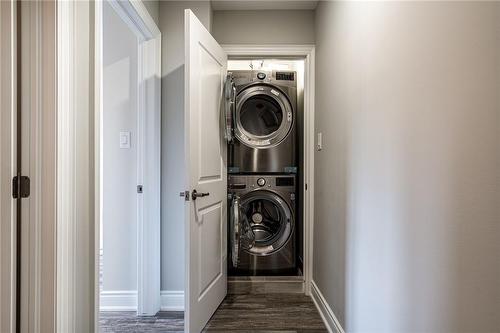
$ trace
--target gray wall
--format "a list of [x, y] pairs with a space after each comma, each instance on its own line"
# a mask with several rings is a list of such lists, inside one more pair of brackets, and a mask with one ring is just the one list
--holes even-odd
[[[137, 80], [137, 38], [134, 34], [115, 12], [108, 3], [103, 2], [103, 97], [103, 218], [103, 290], [137, 290], [137, 196], [136, 192], [137, 172], [137, 147], [136, 143], [137, 125], [137, 115], [136, 111], [137, 99], [137, 91], [135, 87]], [[119, 131], [131, 131], [131, 149], [120, 149], [119, 142]]]
[[314, 279], [344, 326], [351, 332], [494, 332], [500, 327], [500, 83], [500, 3], [404, 2], [320, 2], [316, 18], [317, 67], [316, 76], [316, 130], [323, 133], [324, 149], [316, 154], [315, 178]]
[[184, 274], [185, 270], [184, 253], [184, 203], [179, 196], [179, 192], [185, 189], [184, 138], [184, 8], [190, 8], [206, 27], [210, 27], [212, 17], [210, 3], [206, 1], [162, 1], [160, 5], [160, 29], [162, 33], [162, 195], [161, 216], [162, 220], [161, 241], [161, 259], [162, 263], [161, 272], [161, 290], [177, 291], [184, 290]]
[[265, 11], [214, 11], [213, 26], [213, 35], [218, 42], [222, 44], [270, 44], [274, 43], [283, 44], [313, 44], [315, 40], [314, 35], [314, 11], [310, 10], [288, 10], [284, 11], [274, 10], [267, 10]]
[[146, 8], [149, 14], [150, 14], [157, 26], [159, 25], [159, 1], [157, 0], [142, 0], [142, 1]]

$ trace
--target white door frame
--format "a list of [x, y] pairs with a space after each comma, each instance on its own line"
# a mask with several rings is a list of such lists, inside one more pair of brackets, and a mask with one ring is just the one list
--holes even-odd
[[[137, 185], [143, 185], [143, 195], [138, 195], [137, 210], [137, 282], [138, 286], [137, 295], [137, 315], [153, 315], [160, 310], [160, 205], [161, 113], [160, 109], [161, 51], [161, 32], [147, 11], [141, 1], [130, 1], [108, 0], [108, 2], [118, 15], [130, 28], [137, 36], [139, 40], [138, 55], [138, 114], [137, 123], [138, 127], [137, 142], [138, 153], [137, 160]], [[100, 178], [102, 179], [103, 162], [102, 157], [102, 141], [99, 141], [100, 151]], [[102, 138], [103, 129], [102, 117], [100, 117], [100, 133]], [[99, 196], [102, 193], [102, 181]], [[101, 208], [100, 218], [102, 218], [102, 203]]]
[[[57, 305], [56, 309], [57, 331], [68, 332], [99, 332], [99, 249], [101, 208], [102, 166], [102, 151], [101, 147], [102, 131], [102, 1], [65, 1], [61, 0], [57, 2], [58, 93], [57, 156], [58, 164], [57, 209]], [[138, 224], [138, 313], [143, 314], [155, 313], [160, 306], [160, 134], [161, 34], [141, 1], [127, 0], [113, 3], [122, 13], [122, 17], [142, 38], [139, 49], [139, 80], [140, 84], [138, 108], [140, 116], [138, 146], [145, 147], [141, 153], [148, 162], [140, 166], [144, 188], [142, 205], [143, 209], [138, 213], [144, 222]]]
[[17, 174], [17, 129], [17, 109], [15, 83], [16, 85], [16, 54], [15, 50], [16, 34], [15, 2], [1, 1], [0, 7], [0, 59], [0, 153], [2, 157], [0, 165], [0, 332], [15, 332], [16, 280], [16, 250], [15, 246], [17, 217], [16, 212], [16, 200], [11, 196], [12, 186], [12, 178]]
[[314, 99], [315, 93], [315, 45], [262, 45], [230, 44], [221, 45], [226, 52], [229, 58], [234, 57], [299, 57], [304, 59], [305, 78], [304, 87], [304, 182], [304, 210], [303, 214], [304, 228], [303, 243], [304, 241], [304, 273], [305, 291], [306, 295], [311, 295], [311, 285], [313, 270], [313, 235], [314, 213], [314, 163], [315, 141], [314, 116], [315, 110]]

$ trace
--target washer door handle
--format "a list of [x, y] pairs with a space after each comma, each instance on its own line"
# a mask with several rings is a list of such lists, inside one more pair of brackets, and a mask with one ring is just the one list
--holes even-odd
[[209, 192], [203, 193], [198, 193], [196, 189], [195, 188], [192, 192], [192, 200], [195, 200], [199, 197], [204, 197], [209, 195]]

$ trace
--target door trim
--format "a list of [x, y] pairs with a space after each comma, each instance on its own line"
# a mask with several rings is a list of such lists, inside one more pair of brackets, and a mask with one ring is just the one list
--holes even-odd
[[92, 197], [95, 182], [91, 176], [94, 171], [93, 144], [94, 108], [92, 97], [94, 93], [92, 81], [94, 77], [93, 68], [94, 60], [89, 49], [94, 37], [90, 22], [95, 8], [86, 2], [57, 1], [57, 8], [57, 143], [56, 147], [57, 159], [57, 242], [57, 281], [56, 289], [57, 301], [55, 313], [56, 323], [55, 332], [93, 331], [93, 314], [89, 311], [95, 301], [92, 293], [95, 282], [92, 278], [93, 269], [91, 253], [94, 242], [93, 232], [94, 204]]
[[[102, 131], [102, 2], [73, 2], [59, 0], [57, 4], [57, 45], [58, 53], [57, 74], [58, 98], [57, 155], [58, 165], [57, 210], [57, 307], [54, 318], [57, 318], [57, 331], [99, 332], [99, 247], [101, 214], [102, 162], [102, 151], [100, 146]], [[143, 260], [138, 260], [139, 271], [138, 284], [139, 303], [145, 305], [137, 309], [142, 313], [160, 310], [160, 219], [159, 215], [160, 143], [160, 88], [161, 34], [142, 2], [130, 0], [116, 4], [138, 33], [141, 45], [138, 56], [143, 60], [138, 72], [142, 78], [140, 85], [138, 111], [141, 123], [144, 127], [138, 136], [141, 145], [148, 146], [140, 152], [148, 161], [147, 165], [142, 165], [142, 175], [147, 174], [147, 178], [138, 178], [145, 181], [143, 196], [153, 196], [144, 202], [141, 216], [148, 222], [138, 225], [138, 254]], [[149, 207], [158, 207], [157, 211]]]
[[[161, 250], [160, 239], [161, 232], [160, 227], [160, 188], [161, 180], [160, 176], [161, 140], [161, 113], [160, 109], [161, 97], [160, 85], [161, 75], [161, 33], [145, 7], [140, 1], [130, 1], [108, 0], [108, 2], [118, 15], [130, 28], [137, 36], [139, 40], [138, 55], [138, 114], [137, 123], [138, 127], [137, 144], [138, 149], [137, 184], [143, 186], [143, 195], [138, 195], [137, 210], [137, 261], [137, 281], [138, 285], [137, 296], [137, 315], [155, 315], [161, 308], [160, 291], [161, 262], [160, 257]], [[102, 158], [100, 164], [102, 176]], [[102, 120], [100, 123], [102, 135]], [[101, 141], [99, 144], [102, 150]]]
[[281, 44], [269, 45], [222, 44], [222, 47], [228, 55], [228, 57], [269, 57], [273, 56], [292, 57], [299, 57], [304, 59], [305, 79], [304, 88], [304, 186], [307, 184], [307, 190], [304, 188], [304, 210], [303, 214], [304, 224], [304, 271], [305, 291], [306, 295], [311, 295], [311, 285], [313, 270], [313, 236], [314, 214], [314, 164], [315, 142], [314, 116], [315, 108], [315, 45], [279, 45]]
[[0, 153], [2, 159], [0, 166], [0, 332], [14, 332], [16, 324], [16, 246], [15, 242], [17, 214], [16, 209], [16, 201], [12, 196], [12, 180], [17, 172], [17, 107], [15, 91], [16, 77], [16, 14], [15, 9], [16, 3], [11, 1], [1, 1], [0, 6], [0, 40], [2, 47], [0, 51]]

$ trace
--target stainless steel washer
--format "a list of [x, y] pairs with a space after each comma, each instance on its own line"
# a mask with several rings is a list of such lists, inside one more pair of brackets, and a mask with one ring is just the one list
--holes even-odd
[[232, 140], [228, 150], [229, 157], [228, 159], [229, 173], [295, 173], [297, 168], [296, 137], [297, 98], [297, 81], [295, 72], [287, 71], [232, 71], [228, 77], [226, 88], [226, 97], [229, 101], [226, 116], [227, 133]]
[[251, 275], [296, 274], [295, 237], [295, 183], [296, 179], [295, 175], [230, 175], [228, 179], [229, 207], [229, 233], [230, 237], [229, 248], [230, 257], [229, 264], [229, 273], [233, 275]]

